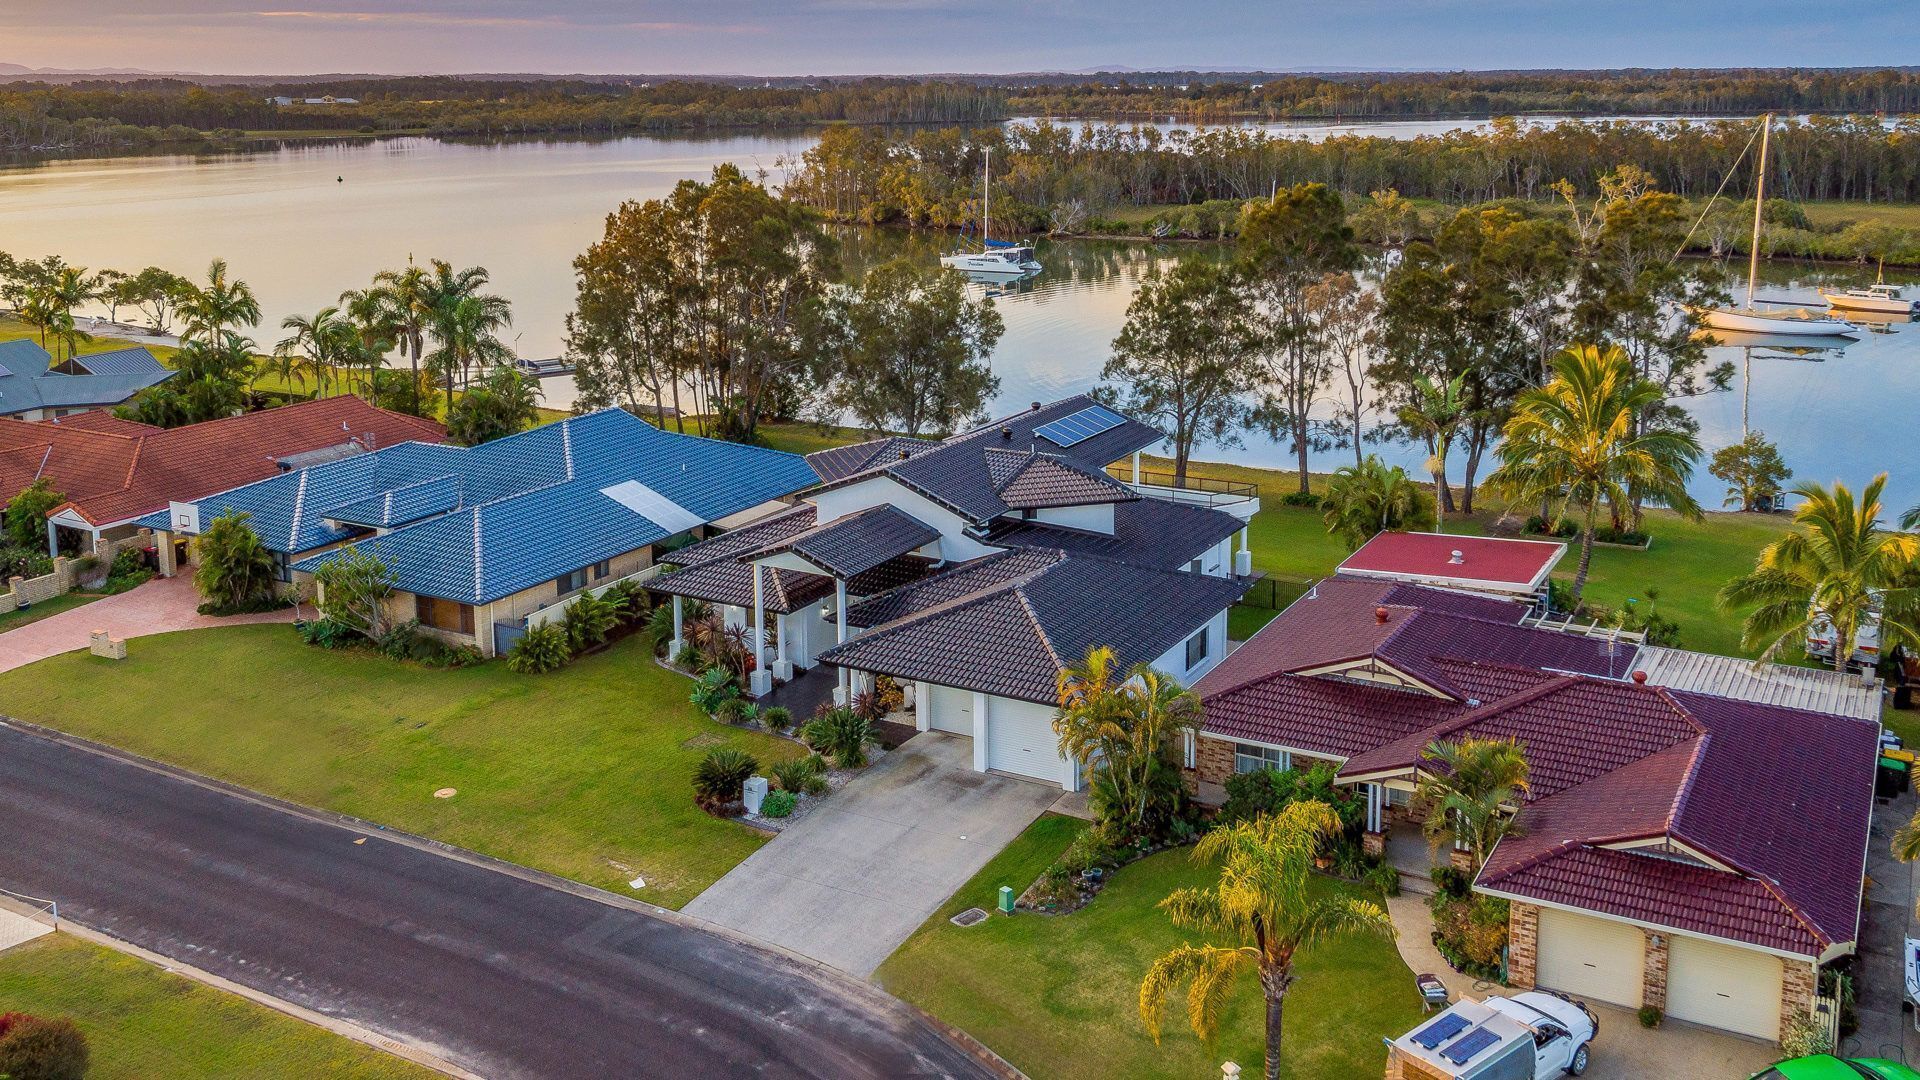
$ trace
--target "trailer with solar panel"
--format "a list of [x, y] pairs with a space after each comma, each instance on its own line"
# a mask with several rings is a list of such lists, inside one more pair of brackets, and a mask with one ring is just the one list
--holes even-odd
[[1581, 1075], [1590, 1061], [1590, 1044], [1597, 1032], [1597, 1019], [1585, 1005], [1551, 992], [1531, 991], [1510, 998], [1494, 997], [1481, 1001], [1463, 999], [1399, 1038], [1388, 1041], [1388, 1076], [1406, 1080], [1541, 1080], [1562, 1075]]

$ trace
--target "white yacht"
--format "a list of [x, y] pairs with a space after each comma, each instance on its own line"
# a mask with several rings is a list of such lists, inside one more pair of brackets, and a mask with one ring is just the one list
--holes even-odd
[[1851, 288], [1838, 292], [1821, 291], [1820, 295], [1835, 309], [1891, 315], [1909, 315], [1915, 312], [1917, 301], [1905, 297], [1902, 287], [1881, 283], [1870, 286]]
[[980, 251], [962, 250], [940, 258], [941, 265], [984, 279], [1019, 279], [1039, 273], [1043, 268], [1035, 257], [1032, 247], [1005, 241], [996, 241], [990, 238], [990, 147], [985, 152], [982, 210], [982, 247]]
[[1744, 308], [1691, 308], [1705, 327], [1716, 330], [1802, 337], [1857, 337], [1857, 328], [1849, 322], [1803, 308], [1765, 309], [1755, 307], [1754, 293], [1761, 247], [1766, 172], [1772, 115], [1763, 116], [1760, 153], [1756, 170], [1756, 207], [1754, 217], [1749, 270]]

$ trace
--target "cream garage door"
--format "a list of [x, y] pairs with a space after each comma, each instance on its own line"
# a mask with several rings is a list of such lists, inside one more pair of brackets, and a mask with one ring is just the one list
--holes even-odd
[[1536, 980], [1541, 987], [1634, 1009], [1640, 1006], [1645, 941], [1640, 929], [1632, 925], [1554, 909], [1542, 908], [1538, 927]]
[[1778, 1039], [1783, 975], [1782, 959], [1774, 955], [1697, 938], [1671, 935], [1669, 947], [1667, 1014], [1675, 1018], [1770, 1040]]
[[932, 684], [930, 727], [934, 730], [969, 736], [973, 735], [972, 692]]
[[988, 765], [991, 769], [1053, 783], [1061, 783], [1063, 766], [1056, 735], [1050, 725], [1056, 710], [1040, 705], [996, 697], [989, 699], [988, 724]]

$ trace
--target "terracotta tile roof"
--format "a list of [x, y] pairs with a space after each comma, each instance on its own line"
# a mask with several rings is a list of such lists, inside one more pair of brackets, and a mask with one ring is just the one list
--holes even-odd
[[148, 434], [164, 430], [157, 426], [119, 418], [107, 409], [97, 409], [61, 417], [48, 422], [59, 427], [129, 435]]
[[376, 408], [356, 397], [341, 396], [170, 429], [68, 418], [58, 423], [0, 420], [0, 483], [9, 497], [31, 479], [25, 464], [37, 448], [45, 460], [37, 473], [49, 476], [69, 501], [66, 506], [90, 522], [103, 525], [133, 519], [165, 508], [170, 500], [188, 501], [278, 474], [278, 460], [289, 455], [350, 442], [381, 447], [407, 441], [443, 442], [445, 430], [437, 423]]

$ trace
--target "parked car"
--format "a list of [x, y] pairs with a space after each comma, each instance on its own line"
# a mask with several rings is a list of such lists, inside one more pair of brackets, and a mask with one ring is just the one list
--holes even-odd
[[[1856, 632], [1855, 645], [1851, 661], [1871, 667], [1877, 665], [1881, 658], [1881, 617], [1876, 593], [1874, 601], [1876, 607], [1863, 618]], [[1830, 621], [1823, 617], [1816, 617], [1808, 626], [1804, 650], [1811, 657], [1831, 662], [1835, 644], [1836, 633]]]
[[1920, 1080], [1920, 1073], [1905, 1065], [1891, 1060], [1874, 1058], [1845, 1059], [1822, 1054], [1781, 1061], [1754, 1075], [1750, 1080]]
[[1389, 1043], [1389, 1053], [1419, 1062], [1425, 1071], [1452, 1080], [1545, 1080], [1562, 1075], [1581, 1076], [1590, 1062], [1591, 1044], [1597, 1033], [1597, 1018], [1585, 1004], [1551, 991], [1527, 991], [1511, 997], [1490, 997], [1483, 1001], [1462, 1000], [1408, 1034]]

